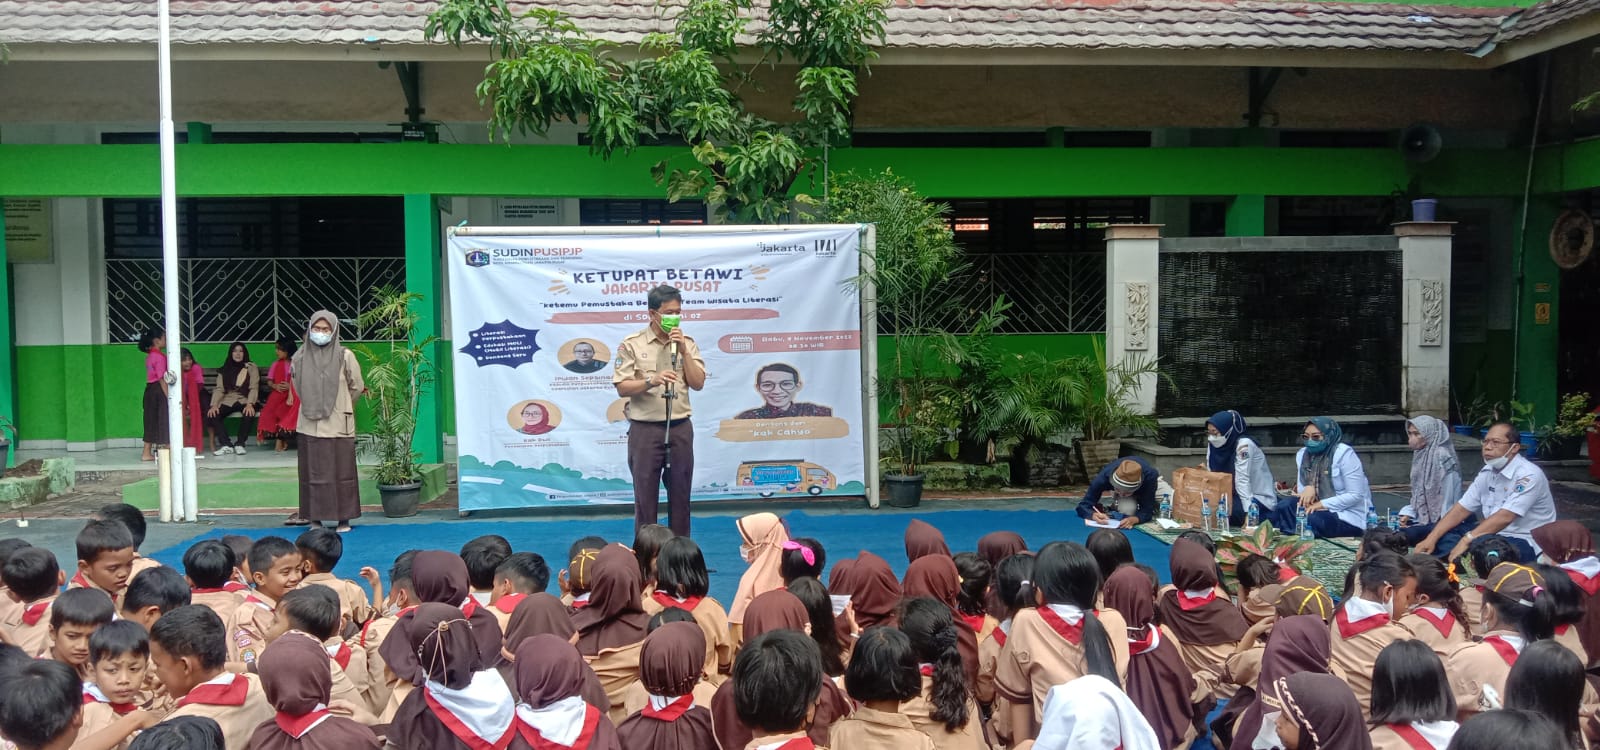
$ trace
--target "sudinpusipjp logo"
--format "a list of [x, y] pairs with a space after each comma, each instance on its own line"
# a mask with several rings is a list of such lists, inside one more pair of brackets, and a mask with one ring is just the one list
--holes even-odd
[[483, 267], [491, 264], [490, 254], [483, 250], [472, 250], [467, 253], [465, 257], [466, 264], [470, 267]]

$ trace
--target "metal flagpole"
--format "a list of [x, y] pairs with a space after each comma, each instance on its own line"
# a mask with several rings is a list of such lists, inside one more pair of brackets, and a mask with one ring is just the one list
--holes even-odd
[[159, 39], [158, 59], [159, 131], [164, 301], [168, 396], [168, 449], [164, 457], [170, 466], [169, 497], [162, 498], [164, 508], [170, 503], [175, 519], [195, 521], [187, 517], [182, 478], [183, 415], [182, 406], [183, 383], [179, 377], [181, 353], [179, 294], [178, 233], [175, 174], [175, 130], [172, 115], [170, 13], [169, 0], [157, 0]]

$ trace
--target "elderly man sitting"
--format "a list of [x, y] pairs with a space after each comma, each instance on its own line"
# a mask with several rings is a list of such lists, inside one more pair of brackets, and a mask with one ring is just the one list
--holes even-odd
[[1490, 428], [1481, 443], [1485, 465], [1456, 504], [1414, 550], [1419, 553], [1431, 554], [1449, 531], [1478, 514], [1482, 519], [1475, 528], [1461, 536], [1447, 557], [1452, 560], [1466, 553], [1474, 538], [1490, 534], [1500, 534], [1518, 548], [1524, 561], [1532, 561], [1539, 555], [1539, 547], [1532, 534], [1533, 530], [1556, 520], [1555, 506], [1547, 479], [1541, 469], [1520, 454], [1521, 445], [1514, 427], [1507, 423], [1497, 423]]

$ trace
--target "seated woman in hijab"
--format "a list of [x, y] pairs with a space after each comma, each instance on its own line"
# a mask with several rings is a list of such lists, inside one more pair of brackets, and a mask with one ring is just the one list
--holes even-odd
[[[484, 747], [524, 747], [516, 735], [515, 698], [498, 671], [484, 665], [473, 632], [473, 626], [458, 608], [443, 604], [424, 603], [415, 610], [403, 633], [423, 675], [423, 684], [408, 694], [396, 712], [387, 734], [388, 742], [401, 750], [475, 750]], [[399, 633], [399, 625], [385, 642], [386, 647]]]
[[277, 711], [275, 721], [264, 723], [251, 735], [249, 746], [253, 750], [377, 750], [383, 744], [369, 728], [349, 718], [332, 714], [330, 710], [332, 683], [330, 664], [326, 651], [312, 639], [295, 637], [278, 638], [263, 651], [257, 662], [258, 671], [267, 699]]
[[1261, 519], [1271, 525], [1281, 534], [1296, 533], [1295, 505], [1287, 499], [1280, 503], [1273, 478], [1264, 452], [1256, 442], [1246, 434], [1247, 426], [1244, 418], [1236, 410], [1226, 410], [1214, 414], [1206, 423], [1208, 445], [1207, 452], [1207, 467], [1210, 471], [1231, 474], [1234, 478], [1234, 498], [1238, 501], [1231, 504], [1230, 522], [1234, 528], [1243, 528], [1246, 524], [1248, 510], [1251, 504], [1257, 507]]
[[1336, 421], [1327, 417], [1315, 417], [1303, 427], [1302, 437], [1305, 446], [1296, 453], [1299, 502], [1308, 514], [1307, 523], [1316, 538], [1345, 537], [1359, 537], [1363, 535], [1369, 510], [1373, 508], [1370, 485], [1359, 457], [1353, 448], [1342, 442], [1342, 430]]
[[[1449, 428], [1444, 422], [1431, 416], [1421, 415], [1407, 421], [1408, 443], [1413, 452], [1410, 474], [1411, 482], [1411, 502], [1399, 511], [1400, 530], [1413, 546], [1425, 539], [1448, 510], [1453, 507], [1462, 494], [1462, 479], [1458, 458]], [[1472, 530], [1475, 523], [1469, 519], [1451, 532], [1451, 538], [1437, 545], [1442, 554], [1453, 548], [1460, 535]]]
[[618, 726], [617, 733], [623, 745], [631, 750], [697, 750], [717, 747], [711, 712], [696, 703], [694, 692], [700, 682], [706, 647], [704, 635], [694, 623], [672, 622], [663, 625], [646, 638], [640, 654], [640, 673], [643, 684], [649, 695], [649, 703]]
[[553, 635], [543, 634], [524, 639], [515, 652], [514, 682], [516, 687], [515, 726], [519, 741], [537, 750], [621, 750], [616, 728], [606, 715], [606, 707], [592, 705], [582, 697], [586, 667], [584, 660], [570, 644]]
[[614, 723], [626, 717], [624, 695], [627, 687], [638, 678], [640, 647], [646, 635], [649, 618], [641, 606], [642, 577], [637, 560], [632, 552], [620, 544], [613, 544], [599, 551], [592, 569], [589, 605], [572, 613], [572, 622], [578, 633], [577, 650], [594, 670], [611, 700], [607, 710]]

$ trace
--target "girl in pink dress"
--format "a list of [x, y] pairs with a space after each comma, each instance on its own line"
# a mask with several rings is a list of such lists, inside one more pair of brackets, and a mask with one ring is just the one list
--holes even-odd
[[275, 451], [280, 452], [286, 450], [285, 436], [294, 433], [297, 427], [299, 409], [297, 396], [291, 381], [291, 360], [297, 349], [297, 342], [291, 338], [281, 337], [276, 341], [276, 359], [268, 371], [269, 394], [266, 403], [261, 410], [258, 425], [258, 441], [264, 442], [268, 436], [275, 438]]
[[143, 396], [143, 446], [142, 461], [154, 461], [153, 451], [159, 447], [165, 446], [168, 442], [167, 401], [167, 384], [164, 379], [168, 361], [162, 351], [166, 339], [162, 331], [152, 328], [142, 333], [139, 344], [139, 350], [146, 354], [146, 383]]

